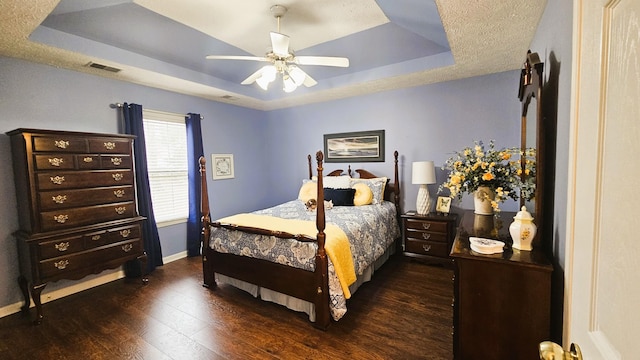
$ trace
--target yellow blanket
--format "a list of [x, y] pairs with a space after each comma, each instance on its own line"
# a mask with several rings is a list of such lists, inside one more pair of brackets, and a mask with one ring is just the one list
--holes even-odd
[[[325, 250], [332, 262], [339, 280], [346, 299], [350, 298], [349, 286], [355, 282], [356, 278], [352, 256], [348, 239], [344, 231], [334, 224], [326, 224], [325, 235], [326, 233]], [[217, 220], [218, 222], [258, 228], [269, 230], [286, 232], [296, 235], [300, 234], [315, 238], [317, 237], [317, 230], [315, 222], [303, 220], [290, 219], [286, 219], [264, 215], [244, 213], [227, 217]]]

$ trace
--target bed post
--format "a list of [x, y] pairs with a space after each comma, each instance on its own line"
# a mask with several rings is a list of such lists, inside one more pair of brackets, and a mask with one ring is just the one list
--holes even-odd
[[395, 151], [394, 152], [394, 177], [395, 175], [394, 184], [394, 202], [396, 206], [397, 215], [397, 219], [400, 221], [401, 217], [400, 200], [400, 186], [398, 166], [398, 158], [399, 154], [397, 150]]
[[210, 223], [211, 219], [210, 215], [209, 202], [206, 178], [206, 160], [204, 156], [199, 157], [201, 184], [201, 209], [202, 219], [201, 243], [203, 274], [204, 283], [203, 286], [210, 288], [215, 288], [216, 286], [214, 273], [211, 268], [211, 263], [209, 260], [210, 249], [208, 245], [208, 241], [210, 237]]
[[307, 157], [308, 163], [308, 179], [311, 180], [313, 175], [312, 170], [312, 158], [310, 154], [309, 153]]
[[317, 206], [316, 210], [317, 242], [318, 250], [316, 256], [316, 264], [315, 270], [317, 289], [315, 304], [316, 319], [314, 326], [324, 330], [330, 325], [329, 303], [328, 274], [328, 262], [324, 246], [326, 236], [324, 232], [325, 228], [325, 214], [323, 184], [323, 153], [319, 150], [316, 154], [317, 166]]

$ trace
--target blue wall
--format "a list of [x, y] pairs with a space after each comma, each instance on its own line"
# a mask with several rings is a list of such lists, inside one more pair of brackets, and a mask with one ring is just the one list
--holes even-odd
[[[269, 203], [273, 204], [296, 197], [302, 179], [307, 176], [306, 155], [323, 149], [323, 134], [384, 129], [386, 142], [385, 163], [350, 164], [352, 169], [363, 168], [378, 174], [393, 178], [393, 151], [397, 150], [400, 155], [399, 165], [402, 188], [403, 210], [415, 209], [418, 186], [411, 184], [411, 165], [412, 161], [433, 160], [436, 165], [438, 183], [443, 183], [447, 174], [439, 168], [454, 151], [473, 145], [474, 140], [496, 140], [497, 147], [520, 146], [520, 103], [517, 97], [517, 86], [519, 79], [519, 70], [490, 75], [374, 94], [325, 103], [267, 112], [269, 146], [271, 182], [274, 186], [270, 191]], [[465, 208], [472, 208], [471, 196], [465, 196], [460, 204], [453, 204]], [[325, 164], [326, 171], [341, 168], [346, 169], [347, 164]], [[513, 201], [501, 207], [506, 210], [514, 210], [518, 207]], [[438, 184], [428, 186], [431, 195], [435, 200]]]

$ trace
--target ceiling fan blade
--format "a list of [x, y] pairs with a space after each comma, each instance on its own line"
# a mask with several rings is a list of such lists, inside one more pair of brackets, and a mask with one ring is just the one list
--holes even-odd
[[263, 66], [240, 83], [243, 85], [247, 85], [252, 83], [261, 76], [264, 70], [264, 68]]
[[315, 56], [296, 56], [294, 60], [295, 63], [301, 65], [319, 65], [324, 66], [345, 67], [349, 67], [349, 59], [344, 57], [337, 57]]
[[213, 55], [209, 55], [205, 58], [211, 60], [240, 60], [261, 61], [268, 61], [270, 60], [264, 57], [248, 56], [235, 56]]
[[274, 32], [270, 32], [271, 38], [272, 50], [274, 54], [281, 57], [285, 57], [289, 56], [289, 36], [280, 33]]
[[317, 84], [317, 81], [312, 78], [307, 74], [307, 76], [306, 76], [303, 84], [307, 87], [311, 87]]

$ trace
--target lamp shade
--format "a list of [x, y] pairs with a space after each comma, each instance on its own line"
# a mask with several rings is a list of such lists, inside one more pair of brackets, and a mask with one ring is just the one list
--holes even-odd
[[436, 184], [435, 166], [433, 161], [421, 161], [417, 162], [412, 162], [412, 184]]

